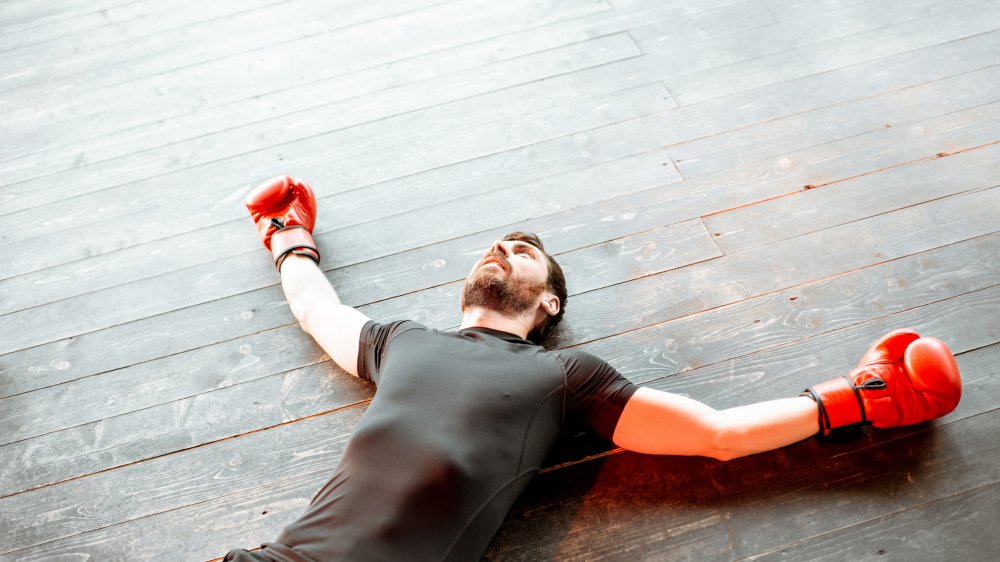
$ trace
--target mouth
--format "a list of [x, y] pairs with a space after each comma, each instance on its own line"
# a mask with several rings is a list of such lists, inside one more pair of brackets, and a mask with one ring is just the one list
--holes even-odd
[[498, 268], [506, 273], [509, 273], [509, 269], [499, 258], [495, 257], [490, 257], [485, 260], [480, 264], [479, 269], [484, 268], [489, 265], [494, 265]]

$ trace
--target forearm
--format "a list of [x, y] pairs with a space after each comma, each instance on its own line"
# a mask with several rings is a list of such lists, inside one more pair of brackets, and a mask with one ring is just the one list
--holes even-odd
[[817, 404], [812, 398], [800, 397], [788, 398], [737, 407], [715, 412], [715, 423], [718, 432], [716, 442], [719, 449], [727, 453], [728, 459], [776, 449], [814, 436], [819, 432]]
[[322, 272], [312, 260], [299, 256], [291, 256], [285, 260], [281, 269], [282, 285], [290, 308], [303, 329], [313, 337], [316, 341], [339, 366], [350, 374], [357, 375], [357, 361], [359, 349], [359, 338], [364, 325], [369, 319], [361, 312], [349, 306], [342, 304], [334, 289]]
[[281, 273], [282, 288], [293, 314], [307, 332], [309, 310], [314, 310], [316, 303], [327, 303], [331, 305], [340, 305], [341, 301], [333, 287], [319, 268], [312, 260], [301, 256], [293, 255], [288, 257], [282, 265]]

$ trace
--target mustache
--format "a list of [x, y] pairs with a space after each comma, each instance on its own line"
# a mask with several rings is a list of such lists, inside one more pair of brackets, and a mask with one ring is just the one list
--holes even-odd
[[510, 264], [503, 255], [497, 252], [491, 252], [482, 259], [480, 263], [484, 264], [489, 261], [494, 260], [500, 263], [500, 264], [508, 273], [511, 269]]

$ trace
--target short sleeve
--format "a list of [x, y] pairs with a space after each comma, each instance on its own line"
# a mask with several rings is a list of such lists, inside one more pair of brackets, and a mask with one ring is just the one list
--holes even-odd
[[602, 437], [611, 440], [623, 409], [638, 387], [618, 372], [606, 362], [588, 353], [577, 350], [562, 350], [555, 352], [563, 364], [566, 371], [567, 403], [567, 416], [584, 421]]
[[427, 329], [423, 326], [413, 321], [399, 321], [383, 324], [370, 320], [362, 327], [359, 344], [357, 371], [360, 378], [378, 384], [384, 359], [390, 348], [394, 338], [405, 331], [413, 329]]

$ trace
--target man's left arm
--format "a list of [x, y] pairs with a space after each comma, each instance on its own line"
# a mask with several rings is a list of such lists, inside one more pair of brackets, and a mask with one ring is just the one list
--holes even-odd
[[891, 332], [874, 343], [856, 368], [849, 373], [806, 389], [802, 396], [759, 403], [719, 411], [690, 398], [649, 388], [638, 388], [624, 405], [613, 433], [613, 442], [624, 448], [643, 453], [706, 456], [726, 460], [783, 447], [814, 435], [827, 435], [869, 424], [879, 428], [895, 427], [923, 422], [946, 415], [956, 407], [961, 397], [961, 380], [953, 354], [940, 339], [920, 336], [911, 328]]
[[631, 451], [650, 454], [700, 456], [728, 460], [785, 446], [816, 435], [819, 430], [817, 402], [807, 397], [786, 398], [723, 410], [716, 410], [705, 404], [683, 396], [642, 386], [631, 397], [623, 410], [615, 429], [613, 440], [615, 444]]

